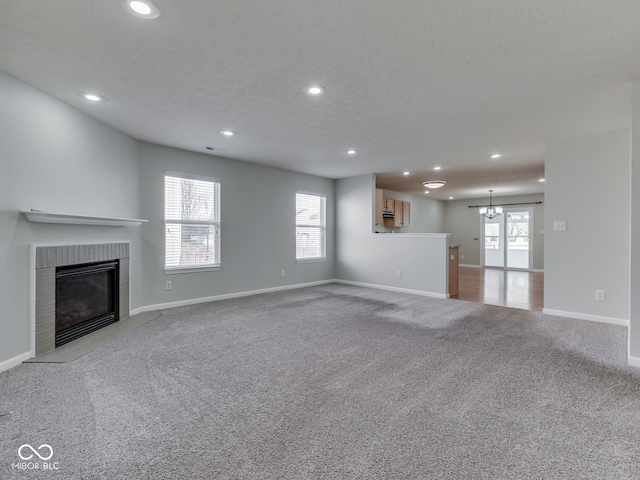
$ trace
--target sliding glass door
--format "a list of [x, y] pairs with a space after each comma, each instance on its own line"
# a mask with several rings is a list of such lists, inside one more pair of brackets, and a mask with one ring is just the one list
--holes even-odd
[[503, 214], [491, 219], [482, 216], [483, 248], [483, 263], [484, 267], [530, 270], [532, 266], [531, 230], [533, 211], [531, 207], [506, 209]]
[[506, 230], [507, 240], [506, 263], [507, 268], [528, 270], [531, 268], [530, 221], [530, 212], [526, 210], [506, 212]]
[[484, 221], [484, 267], [496, 267], [503, 268], [504, 266], [505, 255], [504, 234], [504, 215], [499, 215], [491, 219], [485, 217], [481, 217]]

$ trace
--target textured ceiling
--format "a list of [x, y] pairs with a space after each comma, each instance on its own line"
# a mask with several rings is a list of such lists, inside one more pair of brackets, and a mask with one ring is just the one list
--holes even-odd
[[[141, 140], [202, 152], [205, 146], [221, 148], [224, 156], [334, 178], [377, 172], [383, 187], [421, 194], [423, 180], [444, 179], [447, 183], [433, 198], [469, 198], [483, 196], [492, 187], [496, 196], [543, 191], [544, 145], [548, 140], [628, 127], [630, 123], [630, 80], [640, 77], [640, 2], [633, 0], [539, 0], [532, 2], [505, 0], [361, 0], [313, 2], [298, 0], [211, 2], [207, 0], [155, 0], [162, 15], [151, 21], [130, 15], [119, 0], [0, 0], [0, 69]], [[315, 81], [326, 87], [326, 95], [309, 98], [302, 89]], [[89, 90], [106, 96], [107, 101], [91, 105], [80, 96]], [[219, 134], [223, 128], [238, 132], [229, 139]], [[488, 158], [495, 151], [505, 155], [496, 161]], [[345, 153], [350, 147], [359, 150], [353, 158]], [[405, 169], [413, 172], [408, 178], [397, 174]], [[442, 172], [432, 172], [435, 165], [443, 166]]]

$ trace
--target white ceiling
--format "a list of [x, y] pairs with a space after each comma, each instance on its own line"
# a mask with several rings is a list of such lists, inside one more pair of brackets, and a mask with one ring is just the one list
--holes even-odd
[[[155, 0], [162, 15], [151, 21], [131, 15], [118, 0], [0, 0], [0, 69], [141, 140], [205, 153], [204, 146], [226, 149], [219, 155], [334, 178], [378, 172], [383, 187], [420, 194], [424, 180], [445, 179], [448, 185], [431, 195], [435, 198], [470, 198], [486, 196], [491, 187], [497, 196], [543, 191], [544, 145], [549, 140], [630, 126], [630, 81], [640, 76], [640, 3], [636, 0], [538, 0], [529, 2], [509, 0], [371, 0], [325, 1], [289, 0], [212, 2], [208, 0]], [[316, 82], [327, 88], [325, 96], [308, 97], [302, 88]], [[105, 95], [108, 101], [97, 104], [84, 101], [82, 94], [90, 91]], [[235, 137], [222, 137], [221, 129], [235, 130]], [[495, 151], [505, 155], [496, 161], [488, 158]], [[350, 147], [359, 150], [353, 158], [345, 153]], [[398, 174], [406, 169], [413, 173], [408, 178]]]

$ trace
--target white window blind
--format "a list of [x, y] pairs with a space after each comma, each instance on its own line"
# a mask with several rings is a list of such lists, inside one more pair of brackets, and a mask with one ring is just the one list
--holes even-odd
[[218, 267], [220, 263], [220, 183], [218, 179], [166, 172], [165, 177], [165, 269], [172, 270], [208, 267]]
[[308, 260], [321, 260], [326, 258], [326, 199], [325, 195], [321, 194], [301, 192], [296, 192], [296, 259], [301, 261]]

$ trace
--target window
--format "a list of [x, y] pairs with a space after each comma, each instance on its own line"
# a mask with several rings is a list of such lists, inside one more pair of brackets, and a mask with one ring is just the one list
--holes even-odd
[[326, 259], [326, 198], [324, 194], [296, 192], [296, 259], [298, 262], [311, 261], [321, 261]]
[[500, 223], [485, 223], [485, 250], [500, 250]]
[[218, 179], [190, 175], [178, 173], [165, 172], [165, 270], [183, 270], [211, 267], [216, 268], [220, 266], [220, 184]]

